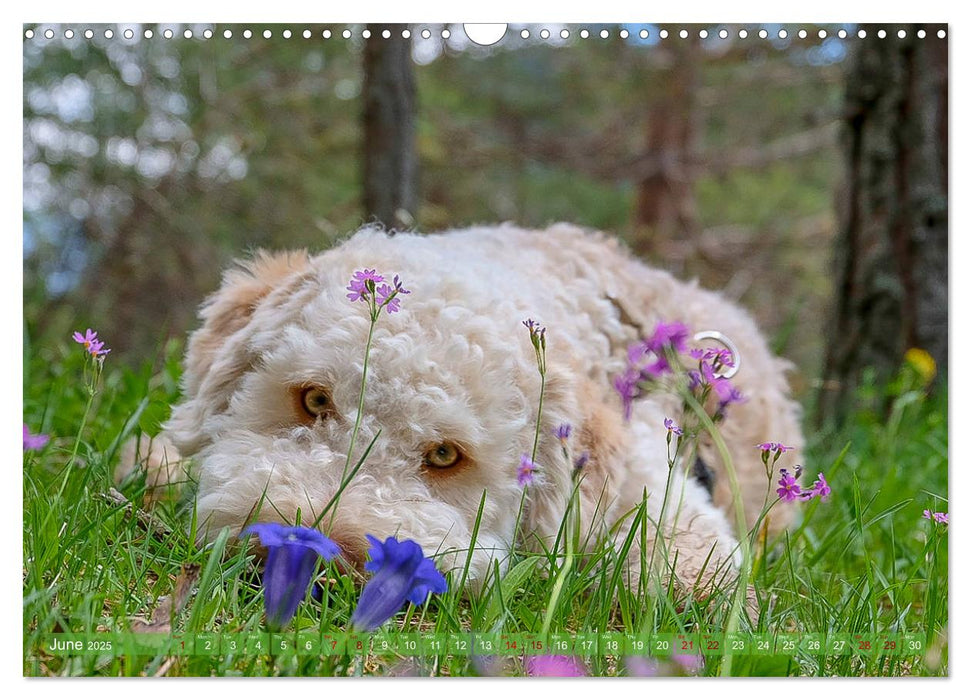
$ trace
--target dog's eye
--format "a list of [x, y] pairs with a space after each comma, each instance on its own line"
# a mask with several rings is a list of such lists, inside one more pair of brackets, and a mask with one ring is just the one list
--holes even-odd
[[434, 468], [441, 469], [452, 467], [459, 463], [462, 459], [463, 455], [457, 446], [450, 442], [443, 442], [432, 447], [425, 455], [424, 460], [427, 465]]
[[304, 410], [311, 416], [315, 417], [323, 415], [331, 411], [333, 407], [331, 399], [328, 392], [324, 388], [317, 386], [312, 386], [303, 389], [301, 396], [301, 402]]

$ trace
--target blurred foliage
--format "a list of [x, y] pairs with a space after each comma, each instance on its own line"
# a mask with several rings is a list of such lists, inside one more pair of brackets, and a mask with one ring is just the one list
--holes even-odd
[[[360, 27], [345, 41], [342, 27], [309, 26], [313, 38], [282, 37], [282, 26], [218, 26], [209, 40], [199, 38], [206, 26], [158, 25], [148, 40], [139, 25], [118, 25], [111, 40], [98, 25], [91, 40], [81, 36], [86, 27], [72, 25], [74, 38], [64, 38], [65, 27], [42, 25], [24, 43], [24, 297], [27, 332], [37, 342], [91, 325], [134, 365], [151, 356], [166, 337], [181, 336], [195, 325], [194, 311], [231, 260], [259, 246], [325, 248], [362, 224], [360, 181], [360, 92], [362, 79]], [[644, 155], [649, 101], [663, 86], [679, 79], [669, 40], [639, 39], [640, 26], [630, 26], [630, 38], [599, 38], [600, 27], [589, 26], [590, 39], [561, 38], [559, 26], [543, 41], [536, 26], [525, 40], [516, 26], [498, 45], [487, 49], [470, 45], [458, 25], [444, 42], [437, 26], [426, 40], [414, 26], [413, 55], [419, 94], [420, 231], [507, 220], [534, 227], [561, 220], [612, 231], [638, 245], [632, 212], [637, 185], [635, 162]], [[711, 38], [702, 42], [697, 78], [696, 231], [652, 245], [652, 263], [718, 288], [747, 305], [801, 371], [797, 390], [819, 375], [824, 311], [831, 293], [828, 271], [838, 157], [832, 124], [839, 108], [844, 44], [831, 37], [763, 41], [750, 26], [748, 40]]]

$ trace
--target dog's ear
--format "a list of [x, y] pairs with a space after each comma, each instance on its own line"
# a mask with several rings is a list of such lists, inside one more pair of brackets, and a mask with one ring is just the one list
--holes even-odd
[[204, 325], [190, 335], [184, 362], [182, 383], [183, 400], [175, 406], [165, 429], [183, 455], [191, 455], [206, 444], [201, 428], [206, 417], [224, 408], [230, 399], [232, 386], [248, 365], [244, 330], [261, 302], [285, 281], [307, 271], [311, 265], [306, 251], [271, 253], [260, 250], [251, 260], [237, 261], [236, 266], [224, 272], [221, 288], [202, 305], [199, 315]]

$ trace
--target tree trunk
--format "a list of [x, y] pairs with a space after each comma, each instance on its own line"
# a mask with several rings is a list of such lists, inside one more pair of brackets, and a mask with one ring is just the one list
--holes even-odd
[[654, 167], [642, 175], [638, 183], [634, 216], [635, 252], [649, 255], [657, 251], [659, 241], [682, 240], [691, 236], [696, 228], [693, 167], [692, 161], [695, 144], [695, 106], [697, 91], [697, 64], [701, 49], [696, 39], [673, 44], [673, 64], [668, 74], [650, 86], [651, 98], [647, 122], [646, 151], [653, 156]]
[[[371, 25], [366, 26], [372, 34], [365, 44], [363, 97], [364, 147], [364, 207], [366, 219], [382, 223], [386, 228], [399, 230], [415, 226], [418, 202], [418, 159], [416, 147], [416, 95], [410, 40], [401, 37], [402, 25]], [[392, 35], [386, 40], [381, 33], [389, 29]]]
[[888, 37], [880, 40], [877, 26], [866, 26], [867, 38], [853, 40], [857, 48], [847, 67], [843, 140], [846, 167], [835, 252], [835, 296], [820, 404], [820, 419], [841, 418], [852, 401], [865, 369], [871, 369], [878, 383], [886, 382], [900, 367], [906, 350], [919, 347], [932, 355], [940, 372], [947, 371], [947, 191], [948, 181], [947, 140], [947, 41], [937, 38], [938, 27], [926, 27], [927, 36], [921, 40], [915, 34], [920, 27], [910, 25], [905, 39], [896, 37], [897, 27], [887, 27]]

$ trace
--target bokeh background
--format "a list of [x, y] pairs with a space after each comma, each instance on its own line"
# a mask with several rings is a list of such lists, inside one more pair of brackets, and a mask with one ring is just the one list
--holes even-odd
[[[563, 220], [615, 233], [652, 264], [724, 292], [753, 311], [778, 352], [794, 360], [793, 388], [807, 404], [827, 385], [858, 382], [866, 365], [898, 365], [908, 348], [926, 348], [941, 370], [947, 361], [947, 44], [934, 27], [885, 28], [887, 39], [859, 39], [854, 25], [694, 25], [685, 39], [676, 28], [651, 25], [511, 25], [498, 45], [474, 46], [459, 25], [412, 25], [390, 25], [390, 40], [372, 25], [29, 25], [24, 43], [24, 298], [26, 336], [33, 345], [60, 344], [74, 328], [97, 327], [119, 361], [137, 364], [157, 358], [164, 343], [194, 328], [197, 305], [217, 287], [222, 268], [258, 247], [324, 249], [372, 220], [427, 232], [486, 222], [513, 221], [532, 227]], [[402, 188], [390, 222], [376, 199]], [[394, 115], [391, 133], [380, 134], [381, 110]], [[933, 295], [915, 287], [929, 275], [939, 283]], [[930, 296], [929, 311], [906, 300]], [[937, 318], [932, 331], [920, 328], [920, 318]]]

